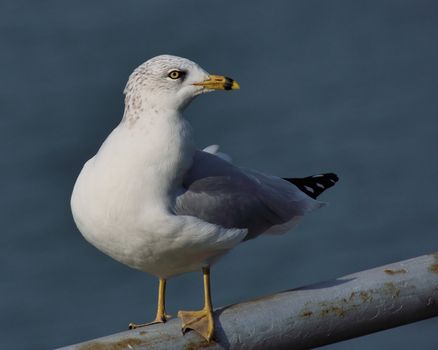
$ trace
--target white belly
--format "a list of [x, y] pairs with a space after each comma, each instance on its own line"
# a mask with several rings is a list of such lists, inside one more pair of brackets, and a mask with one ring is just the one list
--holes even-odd
[[[150, 196], [150, 192], [144, 190], [146, 185], [134, 182], [136, 180], [114, 182], [111, 176], [104, 178], [91, 159], [84, 167], [75, 185], [72, 196], [71, 205], [74, 219], [82, 235], [92, 244], [106, 254], [118, 261], [129, 266], [149, 273], [159, 277], [167, 277], [199, 269], [210, 264], [240, 242], [246, 234], [246, 230], [226, 229], [202, 221], [194, 217], [173, 215], [166, 207], [167, 203], [160, 203], [158, 199]], [[120, 174], [124, 179], [127, 175]]]
[[[180, 118], [157, 118], [141, 127], [141, 120], [136, 123], [137, 130], [124, 125], [119, 125], [106, 140], [95, 157], [88, 161], [83, 168], [76, 182], [71, 199], [71, 205], [74, 219], [80, 231], [86, 239], [100, 250], [122, 263], [160, 277], [166, 277], [198, 269], [209, 264], [218, 256], [223, 254], [241, 241], [246, 234], [246, 230], [227, 229], [204, 222], [194, 217], [186, 216], [177, 216], [172, 213], [173, 204], [184, 174], [193, 162], [194, 147], [187, 124]], [[153, 127], [158, 128], [160, 132], [152, 132]]]

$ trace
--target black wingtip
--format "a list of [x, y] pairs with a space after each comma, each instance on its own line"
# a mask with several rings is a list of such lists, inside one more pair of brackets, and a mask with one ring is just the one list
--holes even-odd
[[287, 181], [295, 185], [302, 191], [311, 197], [311, 198], [315, 199], [322, 193], [327, 189], [335, 185], [339, 181], [339, 177], [334, 173], [325, 173], [323, 174], [319, 174], [303, 178], [283, 178]]

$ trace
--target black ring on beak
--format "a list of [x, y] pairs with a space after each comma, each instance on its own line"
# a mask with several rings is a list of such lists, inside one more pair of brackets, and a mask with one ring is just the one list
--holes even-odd
[[224, 90], [231, 90], [232, 88], [232, 86], [234, 82], [234, 80], [228, 77], [225, 77], [225, 81], [226, 80], [224, 84]]

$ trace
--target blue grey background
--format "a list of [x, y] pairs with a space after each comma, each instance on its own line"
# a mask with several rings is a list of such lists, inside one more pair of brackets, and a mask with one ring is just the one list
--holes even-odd
[[[307, 217], [297, 229], [286, 236], [261, 238], [241, 245], [213, 268], [214, 305], [226, 305], [438, 250], [438, 210], [436, 205], [438, 128], [438, 2], [426, 1], [191, 1], [1, 0], [0, 5], [0, 159], [1, 163], [0, 304], [1, 349], [44, 349], [62, 346], [126, 329], [128, 322], [150, 320], [155, 312], [156, 280], [150, 276], [130, 269], [103, 255], [83, 239], [72, 221], [69, 205], [70, 192], [83, 163], [92, 156], [123, 115], [123, 87], [131, 71], [146, 59], [165, 52], [191, 58], [212, 73], [222, 73], [237, 79], [242, 88], [239, 92], [211, 94], [198, 98], [186, 112], [194, 127], [200, 148], [216, 142], [241, 165], [284, 176], [304, 176], [324, 171], [336, 171], [342, 180], [321, 198], [331, 205]], [[438, 318], [332, 345], [326, 349], [438, 349]], [[171, 313], [202, 306], [201, 275], [194, 273], [170, 280], [168, 287], [168, 308]]]

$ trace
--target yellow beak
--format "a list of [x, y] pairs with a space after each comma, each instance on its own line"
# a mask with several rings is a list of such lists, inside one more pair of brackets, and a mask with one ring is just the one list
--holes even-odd
[[238, 83], [232, 79], [224, 76], [214, 75], [210, 75], [207, 79], [202, 82], [194, 83], [193, 84], [193, 85], [198, 86], [202, 86], [208, 89], [219, 90], [233, 90], [240, 89], [240, 87]]

